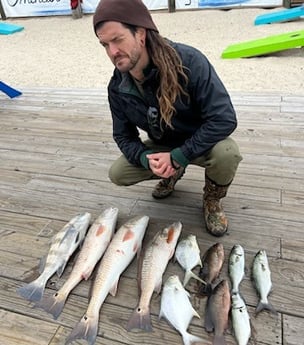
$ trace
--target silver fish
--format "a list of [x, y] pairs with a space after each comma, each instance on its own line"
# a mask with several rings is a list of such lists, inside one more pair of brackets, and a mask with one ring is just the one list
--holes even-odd
[[206, 283], [202, 279], [192, 272], [192, 269], [199, 265], [202, 268], [202, 262], [200, 256], [200, 250], [195, 235], [190, 234], [184, 239], [178, 242], [175, 252], [175, 258], [185, 271], [184, 282], [183, 280], [183, 285], [186, 286], [189, 280], [193, 278], [203, 283]]
[[41, 269], [42, 273], [36, 280], [17, 289], [17, 293], [29, 301], [38, 301], [42, 298], [45, 288], [45, 286], [49, 278], [56, 272], [60, 278], [70, 257], [78, 247], [84, 238], [91, 218], [91, 214], [87, 212], [78, 215], [73, 218], [53, 237], [49, 252], [46, 258], [44, 267]]
[[226, 341], [224, 335], [225, 330], [228, 328], [228, 322], [229, 312], [231, 304], [231, 300], [228, 281], [224, 279], [215, 287], [211, 294], [208, 298], [206, 306], [205, 319], [205, 328], [208, 333], [214, 331], [213, 345], [225, 345]]
[[176, 244], [181, 232], [182, 226], [181, 222], [175, 222], [157, 233], [147, 247], [144, 252], [139, 271], [139, 281], [140, 295], [138, 304], [134, 310], [127, 325], [127, 330], [129, 331], [136, 328], [148, 331], [152, 331], [152, 328], [150, 314], [150, 301], [155, 290], [158, 294], [160, 292], [162, 283], [162, 277], [169, 261], [174, 254]]
[[87, 280], [90, 276], [96, 265], [104, 253], [114, 233], [118, 215], [118, 209], [111, 207], [103, 211], [97, 218], [89, 229], [85, 239], [81, 250], [69, 277], [61, 289], [50, 296], [44, 296], [40, 302], [36, 303], [35, 307], [40, 308], [53, 315], [56, 320], [62, 311], [66, 300], [69, 294], [79, 282], [83, 279]]
[[231, 309], [232, 324], [234, 335], [238, 345], [247, 345], [251, 335], [251, 330], [250, 319], [245, 302], [238, 292], [231, 295], [232, 304]]
[[270, 311], [275, 314], [277, 314], [277, 312], [270, 302], [268, 300], [268, 296], [272, 288], [271, 273], [269, 266], [267, 255], [265, 250], [260, 250], [255, 256], [253, 263], [252, 274], [254, 282], [256, 289], [260, 298], [259, 302], [256, 308], [256, 314], [265, 309]]
[[204, 344], [203, 339], [197, 336], [190, 334], [187, 330], [191, 321], [194, 316], [200, 318], [199, 314], [195, 311], [191, 304], [190, 300], [190, 296], [181, 283], [177, 275], [173, 275], [168, 278], [164, 285], [161, 298], [161, 302], [159, 318], [163, 317], [167, 319], [172, 326], [181, 334], [183, 341], [184, 345], [198, 344]]
[[234, 245], [230, 253], [229, 258], [229, 262], [228, 267], [229, 275], [232, 286], [231, 292], [232, 294], [240, 292], [239, 291], [239, 286], [245, 274], [245, 255], [244, 250], [242, 246], [237, 244], [238, 245]]
[[113, 237], [105, 253], [100, 262], [92, 289], [92, 293], [87, 310], [81, 319], [76, 325], [67, 339], [65, 344], [67, 345], [77, 339], [85, 339], [89, 345], [94, 345], [98, 331], [99, 313], [100, 309], [106, 298], [109, 293], [115, 297], [120, 276], [129, 265], [133, 259], [136, 253], [140, 251], [142, 245], [142, 241], [148, 224], [149, 216], [142, 216], [133, 218], [120, 227]]

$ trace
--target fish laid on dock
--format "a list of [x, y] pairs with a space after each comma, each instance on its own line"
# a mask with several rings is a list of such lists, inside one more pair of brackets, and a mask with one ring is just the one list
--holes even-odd
[[120, 227], [113, 237], [105, 253], [100, 262], [94, 282], [91, 296], [87, 310], [81, 319], [76, 325], [67, 339], [65, 344], [67, 345], [77, 339], [85, 339], [89, 345], [93, 345], [96, 340], [98, 329], [99, 315], [100, 309], [106, 298], [109, 293], [115, 297], [119, 280], [121, 275], [131, 262], [136, 254], [140, 251], [145, 233], [149, 220], [149, 216], [139, 216], [128, 221]]
[[191, 271], [198, 265], [202, 268], [202, 263], [200, 255], [200, 249], [198, 245], [197, 240], [195, 235], [190, 234], [185, 238], [178, 242], [175, 253], [175, 258], [185, 271], [185, 275], [183, 285], [186, 286], [190, 279], [193, 278], [199, 281], [204, 284], [206, 283], [195, 274]]
[[104, 253], [114, 233], [118, 215], [118, 209], [111, 207], [103, 211], [97, 218], [89, 229], [78, 257], [73, 267], [72, 271], [67, 280], [62, 287], [51, 296], [44, 296], [41, 301], [36, 303], [35, 307], [40, 308], [53, 315], [56, 320], [61, 313], [67, 298], [70, 293], [80, 281], [84, 279], [87, 280], [90, 276], [96, 265]]
[[129, 331], [133, 329], [142, 329], [146, 331], [152, 331], [152, 328], [150, 314], [150, 303], [154, 290], [158, 293], [160, 292], [162, 284], [162, 278], [169, 261], [174, 254], [175, 248], [182, 229], [182, 224], [179, 222], [175, 222], [157, 233], [144, 251], [139, 270], [139, 299], [138, 304], [134, 310], [127, 325], [127, 330]]
[[233, 332], [238, 345], [247, 345], [249, 341], [251, 334], [251, 330], [250, 319], [246, 305], [244, 300], [239, 293], [233, 293], [231, 296], [231, 313]]
[[202, 285], [199, 291], [199, 294], [204, 295], [211, 295], [213, 287], [212, 285], [218, 277], [221, 271], [224, 261], [225, 256], [224, 253], [224, 246], [220, 243], [216, 243], [209, 248], [204, 254], [202, 260], [202, 268], [200, 269], [199, 276], [206, 284]]
[[224, 334], [228, 327], [229, 314], [231, 303], [229, 287], [228, 281], [224, 279], [215, 287], [211, 294], [208, 298], [206, 306], [205, 319], [205, 328], [207, 332], [214, 332], [213, 345], [225, 345], [226, 341], [224, 335]]
[[274, 314], [277, 314], [277, 312], [268, 299], [268, 296], [272, 288], [271, 273], [269, 266], [267, 255], [265, 250], [260, 250], [255, 256], [253, 263], [252, 271], [252, 275], [254, 283], [256, 289], [260, 299], [258, 304], [256, 308], [256, 315], [263, 310], [268, 310]]
[[183, 341], [184, 345], [192, 345], [190, 344], [202, 345], [206, 343], [201, 338], [197, 336], [190, 334], [187, 330], [191, 321], [194, 316], [200, 318], [199, 314], [194, 310], [190, 301], [190, 296], [181, 283], [177, 275], [173, 275], [168, 278], [164, 285], [161, 298], [161, 302], [159, 318], [163, 317], [181, 334]]
[[44, 264], [40, 271], [42, 272], [38, 278], [32, 282], [25, 285], [17, 289], [18, 294], [28, 300], [34, 302], [39, 301], [42, 297], [45, 289], [45, 285], [49, 279], [56, 271], [59, 277], [62, 275], [67, 263], [71, 256], [82, 242], [85, 236], [91, 217], [90, 213], [86, 212], [78, 215], [73, 218], [52, 238], [52, 242]]
[[228, 270], [230, 279], [232, 286], [231, 290], [231, 294], [238, 293], [239, 291], [239, 286], [244, 277], [245, 273], [245, 255], [243, 247], [241, 245], [235, 244], [237, 245], [234, 245], [230, 253], [229, 258]]

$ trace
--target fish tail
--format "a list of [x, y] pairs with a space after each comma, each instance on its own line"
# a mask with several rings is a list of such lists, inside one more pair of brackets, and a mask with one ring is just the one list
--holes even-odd
[[267, 303], [263, 302], [260, 301], [257, 306], [255, 312], [256, 315], [263, 310], [267, 310], [276, 315], [278, 314], [276, 310], [273, 306], [268, 300]]
[[212, 345], [225, 345], [227, 344], [225, 339], [224, 335], [214, 335], [213, 341]]
[[65, 345], [67, 345], [71, 343], [77, 339], [85, 339], [89, 345], [94, 345], [96, 340], [98, 329], [98, 317], [90, 317], [85, 314], [82, 318], [76, 325], [66, 340]]
[[46, 281], [42, 276], [32, 282], [24, 285], [17, 289], [17, 293], [22, 297], [32, 302], [40, 301], [43, 295], [45, 289]]
[[187, 332], [185, 332], [182, 336], [184, 345], [204, 345], [203, 339], [197, 336], [191, 334]]
[[194, 273], [190, 270], [191, 271], [186, 271], [183, 283], [184, 286], [186, 286], [190, 279], [193, 278], [201, 282], [201, 283], [206, 285], [206, 282], [200, 278]]
[[128, 322], [126, 327], [127, 331], [131, 331], [133, 329], [141, 329], [151, 333], [152, 330], [151, 318], [150, 313], [150, 308], [144, 308], [136, 307], [133, 312]]
[[213, 290], [212, 284], [211, 283], [207, 283], [203, 285], [202, 285], [199, 290], [199, 294], [205, 296], [210, 296], [212, 294]]
[[43, 297], [42, 300], [35, 304], [34, 308], [38, 308], [42, 309], [48, 313], [52, 314], [54, 319], [57, 319], [58, 317], [61, 313], [65, 304], [67, 298], [67, 294], [60, 294], [57, 292], [52, 295]]

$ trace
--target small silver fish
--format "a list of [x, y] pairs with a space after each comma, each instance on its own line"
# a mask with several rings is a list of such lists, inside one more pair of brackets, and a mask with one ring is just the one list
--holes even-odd
[[56, 272], [60, 278], [70, 257], [78, 247], [84, 238], [91, 218], [91, 214], [87, 212], [78, 215], [73, 218], [53, 237], [51, 245], [41, 274], [36, 280], [17, 289], [17, 293], [29, 301], [38, 301], [42, 298], [45, 288], [45, 286], [49, 278]]
[[254, 279], [254, 284], [260, 298], [259, 302], [256, 308], [256, 314], [264, 310], [270, 310], [273, 314], [277, 314], [277, 312], [270, 302], [268, 300], [268, 296], [272, 288], [271, 273], [269, 266], [267, 255], [265, 250], [260, 250], [255, 256], [253, 263], [252, 273], [253, 281]]
[[184, 345], [199, 344], [204, 345], [203, 339], [197, 336], [190, 334], [187, 330], [191, 321], [194, 316], [200, 318], [199, 314], [195, 311], [191, 304], [189, 297], [190, 297], [189, 293], [185, 290], [179, 279], [178, 275], [173, 275], [168, 278], [164, 285], [161, 298], [161, 302], [159, 318], [163, 317], [167, 319], [172, 326], [181, 334], [183, 341]]
[[203, 283], [206, 283], [202, 279], [192, 272], [192, 269], [199, 265], [202, 268], [202, 264], [200, 256], [200, 250], [195, 235], [190, 234], [185, 238], [178, 242], [175, 253], [175, 258], [185, 271], [185, 275], [183, 285], [186, 286], [189, 280], [193, 278]]
[[244, 250], [242, 246], [237, 244], [238, 245], [234, 245], [230, 253], [229, 257], [229, 261], [228, 270], [230, 279], [232, 286], [231, 292], [232, 294], [240, 292], [239, 291], [239, 286], [245, 274], [245, 255]]
[[98, 331], [100, 309], [106, 298], [109, 293], [113, 296], [116, 295], [118, 283], [121, 275], [131, 262], [136, 254], [141, 250], [142, 243], [149, 220], [149, 216], [139, 216], [131, 219], [122, 225], [114, 235], [101, 260], [99, 265], [92, 289], [92, 293], [87, 310], [81, 319], [76, 325], [66, 340], [65, 345], [69, 344], [77, 339], [85, 339], [89, 345], [93, 345], [95, 343]]
[[238, 292], [231, 295], [232, 304], [231, 309], [232, 324], [234, 335], [238, 345], [247, 345], [251, 335], [251, 330], [250, 319], [245, 302]]
[[40, 308], [53, 315], [54, 319], [57, 319], [63, 308], [66, 300], [69, 294], [79, 282], [83, 279], [87, 280], [90, 276], [96, 265], [104, 253], [113, 235], [115, 229], [118, 213], [118, 208], [109, 207], [100, 214], [89, 229], [81, 249], [69, 277], [60, 290], [49, 296], [44, 296], [41, 301], [35, 304], [35, 308]]

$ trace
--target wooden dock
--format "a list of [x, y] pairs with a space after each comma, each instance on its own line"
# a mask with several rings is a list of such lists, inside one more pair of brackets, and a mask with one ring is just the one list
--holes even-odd
[[[118, 187], [110, 183], [107, 169], [119, 153], [111, 135], [111, 120], [107, 103], [106, 90], [56, 89], [24, 89], [22, 96], [12, 99], [0, 94], [0, 259], [0, 345], [61, 345], [86, 310], [91, 279], [78, 285], [69, 297], [62, 313], [56, 321], [43, 311], [35, 308], [15, 293], [17, 287], [37, 277], [40, 258], [47, 254], [51, 237], [76, 214], [83, 211], [91, 212], [94, 220], [106, 207], [115, 206], [119, 208], [118, 226], [134, 215], [145, 214], [151, 217], [145, 240], [173, 221], [180, 220], [183, 224], [182, 236], [196, 234], [202, 254], [212, 245], [219, 241], [224, 244], [226, 259], [220, 278], [227, 278], [227, 262], [229, 253], [234, 244], [242, 244], [246, 253], [246, 276], [241, 285], [241, 291], [247, 303], [254, 332], [253, 345], [304, 345], [304, 111], [304, 95], [248, 93], [230, 93], [238, 114], [239, 126], [233, 136], [239, 144], [243, 157], [236, 177], [223, 204], [230, 220], [229, 234], [219, 239], [206, 234], [201, 215], [203, 178], [203, 170], [190, 166], [171, 197], [157, 202], [150, 195], [155, 182], [150, 181], [129, 187]], [[164, 320], [158, 320], [160, 297], [154, 294], [151, 305], [154, 333], [126, 332], [125, 326], [137, 301], [136, 263], [134, 260], [120, 279], [116, 298], [109, 295], [101, 309], [97, 344], [109, 345], [138, 344], [160, 345], [182, 344], [182, 337]], [[279, 313], [278, 318], [264, 311], [255, 317], [254, 310], [258, 300], [250, 275], [253, 257], [259, 249], [266, 249], [272, 273], [273, 291], [269, 298]], [[205, 300], [196, 295], [196, 282], [192, 280], [188, 287], [193, 305], [202, 318], [194, 318], [189, 328], [190, 332], [203, 338], [206, 344], [212, 344], [213, 334], [208, 334], [203, 327]], [[59, 289], [67, 278], [72, 266], [72, 258], [62, 278], [55, 276], [50, 279], [46, 291], [49, 295], [54, 289]], [[170, 262], [164, 276], [177, 274], [182, 278], [184, 273], [177, 263]], [[230, 328], [226, 335], [227, 345], [236, 344]]]

